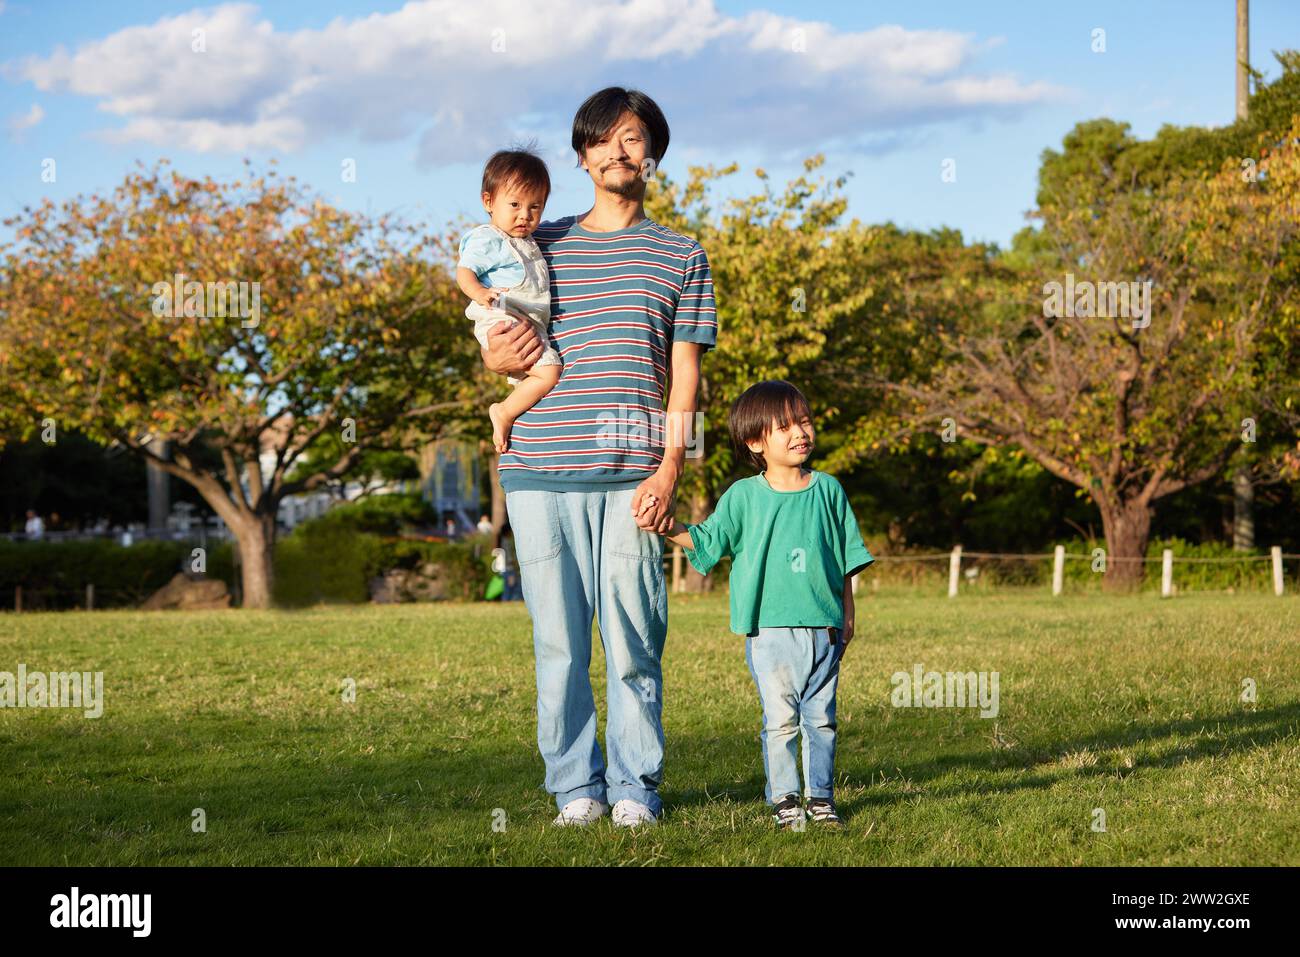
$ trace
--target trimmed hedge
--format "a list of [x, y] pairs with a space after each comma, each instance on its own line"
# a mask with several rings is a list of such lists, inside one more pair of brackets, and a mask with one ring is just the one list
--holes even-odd
[[0, 542], [0, 607], [13, 608], [15, 586], [22, 586], [23, 610], [84, 608], [86, 584], [94, 584], [94, 603], [97, 608], [132, 606], [141, 602], [187, 566], [193, 545], [179, 542], [142, 541], [127, 547], [106, 539], [62, 542]]
[[336, 506], [321, 516], [299, 525], [292, 534], [277, 543], [275, 556], [276, 578], [273, 591], [276, 604], [294, 608], [320, 603], [362, 603], [369, 600], [369, 580], [392, 568], [415, 569], [428, 562], [441, 567], [451, 597], [463, 600], [481, 599], [491, 575], [491, 556], [486, 537], [476, 536], [459, 543], [439, 542], [410, 537], [417, 528], [430, 526], [436, 517], [426, 502], [414, 495], [385, 495]]
[[[411, 537], [414, 530], [431, 525], [436, 517], [428, 504], [415, 495], [387, 495], [336, 506], [318, 518], [305, 522], [275, 543], [273, 599], [282, 607], [301, 607], [321, 603], [363, 603], [369, 601], [369, 581], [393, 568], [416, 569], [428, 562], [440, 567], [451, 597], [468, 601], [481, 598], [491, 577], [491, 555], [487, 538], [477, 536], [462, 542], [448, 543]], [[0, 542], [0, 608], [12, 606], [15, 586], [22, 585], [24, 610], [58, 610], [84, 607], [86, 583], [94, 583], [96, 608], [136, 606], [180, 571], [188, 569], [194, 543], [145, 541], [126, 547], [105, 539], [61, 542]], [[206, 557], [206, 576], [225, 582], [234, 594], [236, 583], [233, 541], [209, 544]]]
[[392, 536], [435, 526], [438, 516], [432, 507], [417, 494], [390, 494], [362, 498], [356, 501], [334, 505], [323, 514], [298, 526], [295, 532], [307, 528], [336, 527], [385, 536]]

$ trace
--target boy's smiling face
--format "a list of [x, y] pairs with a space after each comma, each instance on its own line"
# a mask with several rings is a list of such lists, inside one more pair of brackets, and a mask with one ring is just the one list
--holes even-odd
[[792, 468], [802, 466], [809, 458], [814, 447], [814, 427], [808, 409], [800, 409], [786, 423], [774, 418], [762, 439], [746, 442], [750, 450], [761, 455], [769, 468], [774, 466]]

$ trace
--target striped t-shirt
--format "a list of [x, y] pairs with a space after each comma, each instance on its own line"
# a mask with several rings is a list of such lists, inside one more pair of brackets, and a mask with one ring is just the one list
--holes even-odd
[[624, 229], [607, 232], [586, 231], [572, 216], [539, 225], [533, 236], [548, 264], [551, 283], [551, 341], [564, 361], [557, 386], [514, 422], [507, 451], [499, 456], [499, 477], [503, 490], [544, 489], [564, 491], [593, 491], [635, 486], [653, 474], [663, 458], [665, 391], [673, 341], [688, 341], [715, 346], [717, 325], [710, 267], [705, 252], [698, 242], [646, 219]]

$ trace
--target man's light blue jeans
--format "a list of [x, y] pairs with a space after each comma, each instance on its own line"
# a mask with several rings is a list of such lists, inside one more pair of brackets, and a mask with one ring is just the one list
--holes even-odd
[[766, 780], [766, 800], [775, 805], [788, 795], [800, 793], [797, 738], [802, 730], [802, 764], [806, 798], [832, 798], [836, 739], [836, 692], [843, 647], [837, 629], [824, 627], [785, 627], [781, 628], [759, 628], [757, 634], [746, 638], [746, 660], [759, 694], [763, 712], [762, 747]]
[[[506, 492], [506, 503], [513, 534], [525, 603], [532, 617], [537, 687], [538, 745], [546, 767], [545, 786], [560, 807], [577, 798], [588, 797], [612, 804], [626, 797], [641, 802], [658, 816], [663, 806], [657, 793], [663, 774], [662, 685], [661, 661], [667, 630], [667, 602], [663, 566], [663, 538], [638, 528], [630, 511], [634, 488], [590, 492], [523, 490]], [[597, 738], [597, 717], [589, 674], [593, 615], [597, 618], [607, 666], [606, 767]]]

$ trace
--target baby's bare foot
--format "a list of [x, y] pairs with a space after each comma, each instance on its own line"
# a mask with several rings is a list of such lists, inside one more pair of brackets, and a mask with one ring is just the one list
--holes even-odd
[[513, 421], [506, 413], [501, 403], [494, 403], [489, 406], [489, 416], [493, 426], [493, 443], [496, 452], [501, 453], [508, 450], [508, 441]]

